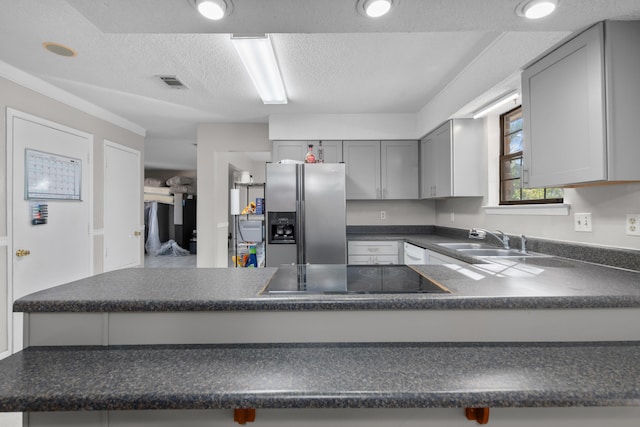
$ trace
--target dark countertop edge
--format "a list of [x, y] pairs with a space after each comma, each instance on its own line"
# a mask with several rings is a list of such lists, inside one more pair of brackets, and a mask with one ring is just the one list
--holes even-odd
[[283, 394], [274, 395], [262, 394], [255, 396], [248, 394], [213, 393], [209, 394], [150, 396], [138, 395], [115, 397], [62, 396], [58, 399], [31, 398], [25, 397], [3, 400], [0, 404], [0, 412], [44, 412], [122, 410], [229, 409], [242, 408], [269, 409], [336, 409], [359, 408], [456, 408], [479, 407], [501, 408], [552, 407], [634, 407], [639, 405], [640, 396], [634, 397], [612, 396], [608, 392], [600, 396], [586, 395], [582, 396], [570, 391], [563, 393], [547, 393], [541, 392], [534, 395], [518, 396], [518, 392], [479, 392], [457, 393], [398, 393], [390, 394], [382, 393], [363, 396], [348, 396], [340, 395], [330, 396]]
[[201, 301], [169, 302], [165, 301], [135, 302], [106, 302], [58, 301], [28, 302], [16, 301], [12, 311], [31, 313], [103, 313], [126, 312], [207, 312], [244, 311], [280, 311], [391, 310], [418, 310], [517, 309], [574, 309], [597, 308], [633, 308], [640, 307], [640, 296], [549, 296], [543, 297], [527, 296], [479, 297], [440, 297], [432, 295], [422, 299], [418, 297], [382, 299], [378, 297], [371, 299], [360, 299], [356, 296], [350, 296], [339, 299], [323, 296], [313, 299], [309, 297], [298, 298], [291, 296], [281, 298], [269, 297], [245, 300], [219, 301]]
[[[567, 407], [640, 406], [640, 390], [631, 382], [620, 388], [616, 385], [597, 391], [562, 387], [550, 390], [529, 389], [441, 391], [428, 390], [403, 392], [399, 391], [371, 392], [350, 391], [342, 393], [333, 391], [309, 390], [302, 392], [253, 392], [249, 390], [200, 392], [173, 392], [142, 391], [135, 393], [120, 392], [110, 395], [107, 387], [104, 392], [80, 395], [78, 391], [65, 394], [58, 391], [52, 397], [36, 389], [29, 394], [21, 393], [15, 397], [9, 393], [0, 397], [0, 412], [115, 410], [175, 409], [288, 408], [453, 408], [476, 407]], [[402, 353], [402, 348], [428, 348], [455, 351], [459, 348], [476, 348], [479, 352], [488, 347], [514, 351], [522, 358], [522, 350], [530, 349], [535, 350], [566, 348], [575, 348], [574, 352], [588, 351], [592, 348], [620, 348], [638, 349], [640, 343], [631, 341], [605, 341], [601, 342], [580, 342], [562, 343], [554, 342], [436, 343], [338, 343], [234, 344], [123, 346], [31, 347], [11, 357], [19, 359], [28, 353], [64, 352], [71, 365], [77, 365], [73, 358], [73, 351], [106, 353], [105, 358], [110, 360], [109, 352], [125, 349], [133, 352], [141, 351], [141, 358], [155, 349], [163, 350], [234, 349], [238, 351], [253, 349], [313, 348], [334, 349], [339, 352], [341, 348], [369, 348], [393, 349]], [[509, 359], [509, 354], [503, 354], [502, 359]]]

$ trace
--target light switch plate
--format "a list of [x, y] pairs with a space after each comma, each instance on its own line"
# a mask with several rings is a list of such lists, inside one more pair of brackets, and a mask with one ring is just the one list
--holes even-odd
[[627, 235], [636, 236], [640, 236], [640, 214], [626, 214], [626, 227], [625, 227]]
[[574, 230], [578, 232], [592, 232], [592, 222], [591, 213], [575, 213], [574, 216]]

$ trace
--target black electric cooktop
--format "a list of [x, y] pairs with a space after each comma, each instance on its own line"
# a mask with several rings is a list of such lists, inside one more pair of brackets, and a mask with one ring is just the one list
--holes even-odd
[[306, 265], [281, 265], [265, 289], [265, 293], [272, 294], [298, 293], [313, 294], [348, 294], [353, 293], [362, 294], [407, 293], [449, 293], [447, 290], [407, 265], [347, 265], [310, 264]]

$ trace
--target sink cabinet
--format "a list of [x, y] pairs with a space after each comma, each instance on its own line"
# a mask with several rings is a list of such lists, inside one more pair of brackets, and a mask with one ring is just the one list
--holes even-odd
[[404, 245], [404, 263], [411, 265], [427, 265], [450, 264], [462, 265], [464, 262], [440, 253], [426, 249], [416, 245], [405, 242]]
[[484, 124], [482, 120], [460, 119], [454, 119], [446, 122], [425, 136], [420, 142], [420, 162], [421, 166], [420, 195], [422, 199], [453, 197], [459, 197], [482, 196], [484, 191], [482, 186], [483, 160], [482, 152], [484, 132]]
[[590, 28], [560, 46], [526, 68], [522, 74], [524, 159], [523, 180], [526, 187], [562, 186], [587, 183], [640, 180], [640, 169], [636, 165], [640, 156], [640, 146], [637, 142], [640, 126], [637, 113], [640, 108], [640, 86], [637, 79], [640, 74], [640, 21], [605, 21]]
[[419, 194], [419, 172], [418, 141], [410, 140], [390, 140], [386, 141], [344, 141], [343, 148], [347, 179], [346, 192], [348, 200], [361, 199], [367, 200], [380, 199], [417, 199]]

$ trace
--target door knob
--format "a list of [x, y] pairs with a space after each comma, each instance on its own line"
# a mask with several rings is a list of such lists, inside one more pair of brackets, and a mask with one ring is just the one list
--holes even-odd
[[139, 231], [135, 231], [134, 233], [134, 237], [135, 236], [137, 237], [141, 235], [141, 232]]
[[30, 255], [30, 251], [28, 250], [20, 249], [16, 251], [16, 256], [18, 257], [22, 257]]

